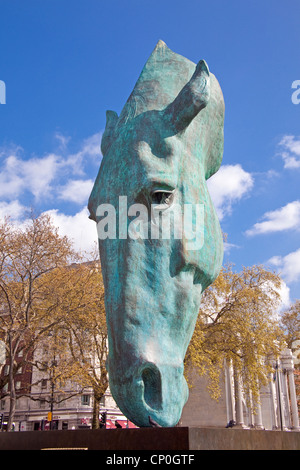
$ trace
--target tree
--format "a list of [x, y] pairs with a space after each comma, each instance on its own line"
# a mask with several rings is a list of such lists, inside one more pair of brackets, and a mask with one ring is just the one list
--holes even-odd
[[[47, 299], [51, 299], [51, 304], [56, 297], [55, 307], [51, 312], [52, 319], [56, 319], [51, 336], [47, 341], [48, 349], [51, 349], [51, 357], [46, 366], [56, 389], [59, 382], [61, 388], [66, 382], [71, 380], [81, 386], [81, 391], [86, 387], [92, 387], [94, 398], [94, 407], [92, 427], [99, 428], [99, 422], [100, 400], [104, 395], [108, 386], [108, 378], [105, 363], [107, 356], [107, 334], [104, 301], [104, 289], [99, 262], [93, 261], [74, 264], [67, 267], [57, 269], [48, 274], [44, 280], [48, 286], [49, 291], [41, 307], [47, 306]], [[35, 364], [39, 367], [45, 367], [45, 362], [43, 357], [41, 364]], [[55, 366], [53, 366], [53, 358], [55, 358]]]
[[108, 377], [106, 368], [107, 350], [108, 343], [105, 312], [104, 297], [104, 289], [101, 271], [99, 264], [94, 262], [82, 265], [76, 269], [76, 290], [81, 295], [74, 294], [82, 304], [82, 308], [79, 313], [74, 317], [69, 317], [67, 325], [69, 333], [69, 345], [73, 360], [77, 366], [78, 374], [82, 385], [91, 386], [93, 390], [94, 402], [92, 429], [98, 429], [99, 425], [100, 400], [104, 395], [108, 386]]
[[296, 300], [290, 307], [289, 309], [285, 311], [282, 315], [281, 321], [282, 327], [285, 333], [285, 336], [288, 348], [292, 348], [292, 343], [300, 339], [300, 300]]
[[299, 362], [300, 356], [300, 300], [296, 299], [294, 303], [285, 311], [283, 313], [281, 317], [281, 325], [284, 332], [285, 339], [288, 348], [292, 350], [294, 358], [296, 357], [294, 373], [298, 409], [300, 412], [300, 366]]
[[244, 381], [252, 395], [253, 399], [257, 398], [260, 385], [266, 384], [271, 370], [271, 359], [277, 356], [282, 346], [283, 336], [276, 313], [280, 302], [279, 294], [281, 283], [279, 276], [261, 266], [244, 267], [241, 273], [234, 272], [231, 265], [223, 268], [215, 282], [204, 291], [203, 298], [194, 334], [190, 343], [185, 360], [186, 364], [195, 366], [200, 374], [208, 373], [210, 380], [209, 386], [212, 397], [216, 398], [220, 395], [219, 378], [225, 360], [233, 365], [234, 369], [243, 377]]
[[[36, 217], [32, 214], [23, 227], [16, 226], [7, 219], [0, 223], [0, 303], [1, 307], [0, 324], [0, 338], [4, 341], [6, 349], [6, 355], [9, 361], [9, 373], [7, 377], [9, 384], [9, 389], [10, 408], [7, 429], [11, 430], [16, 404], [16, 390], [15, 377], [22, 364], [27, 363], [31, 356], [38, 341], [53, 325], [58, 320], [55, 319], [49, 323], [50, 313], [55, 307], [55, 302], [49, 302], [47, 306], [41, 307], [44, 299], [47, 286], [46, 281], [46, 275], [59, 267], [66, 266], [76, 254], [72, 248], [71, 243], [66, 237], [59, 236], [57, 229], [52, 225], [50, 217], [45, 214]], [[22, 362], [18, 359], [22, 355]]]

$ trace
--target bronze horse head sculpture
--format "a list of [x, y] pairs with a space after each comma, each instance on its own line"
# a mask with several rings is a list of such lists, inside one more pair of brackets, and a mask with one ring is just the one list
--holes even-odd
[[[100, 255], [105, 291], [105, 303], [108, 329], [109, 353], [107, 363], [111, 393], [122, 412], [139, 427], [149, 426], [149, 417], [161, 426], [175, 426], [179, 420], [188, 396], [188, 389], [183, 373], [183, 362], [196, 322], [202, 293], [217, 277], [223, 261], [223, 242], [219, 222], [207, 188], [206, 180], [220, 168], [223, 152], [224, 103], [222, 92], [217, 80], [202, 59], [197, 65], [172, 51], [160, 40], [147, 62], [131, 94], [120, 115], [112, 111], [107, 111], [107, 121], [101, 144], [103, 158], [89, 201], [90, 217], [97, 222]], [[168, 236], [160, 237], [161, 229], [154, 230], [168, 214]], [[190, 228], [180, 232], [180, 236], [172, 236], [179, 226], [184, 226], [183, 219]], [[202, 210], [189, 210], [185, 215], [183, 209], [190, 207]], [[193, 243], [191, 232], [197, 242]]]

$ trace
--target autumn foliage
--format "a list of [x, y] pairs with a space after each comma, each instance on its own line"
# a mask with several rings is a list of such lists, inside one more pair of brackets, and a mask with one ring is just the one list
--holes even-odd
[[[17, 397], [16, 390], [16, 375], [23, 366], [38, 368], [50, 377], [57, 389], [69, 380], [74, 380], [83, 387], [88, 386], [93, 388], [95, 400], [95, 413], [108, 384], [105, 363], [107, 343], [104, 303], [104, 294], [101, 273], [95, 259], [87, 262], [84, 255], [75, 252], [69, 238], [60, 236], [48, 215], [43, 214], [37, 217], [33, 215], [19, 227], [7, 219], [0, 224], [0, 339], [4, 342], [6, 350], [6, 358], [9, 374], [1, 379], [2, 397], [4, 388], [7, 383], [8, 395], [10, 403], [8, 430], [10, 430], [14, 415]], [[38, 351], [46, 345], [50, 352], [49, 361], [40, 358]], [[29, 393], [29, 384], [23, 384], [22, 389], [18, 391], [18, 396]]]
[[281, 280], [279, 276], [261, 266], [246, 267], [240, 272], [235, 272], [232, 265], [223, 268], [215, 282], [204, 292], [195, 331], [188, 349], [185, 361], [187, 365], [195, 367], [201, 375], [207, 373], [210, 379], [209, 385], [212, 396], [217, 399], [220, 393], [219, 382], [220, 373], [224, 366], [224, 361], [233, 365], [234, 369], [243, 377], [243, 381], [251, 391], [254, 398], [257, 394], [259, 386], [267, 382], [272, 368], [272, 361], [280, 352], [283, 342], [283, 334], [279, 324], [278, 310], [280, 303], [280, 294]]

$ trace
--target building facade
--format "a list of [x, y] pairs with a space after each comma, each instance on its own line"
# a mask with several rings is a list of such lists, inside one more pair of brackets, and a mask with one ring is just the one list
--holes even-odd
[[[22, 366], [22, 352], [17, 359], [19, 365], [15, 374], [16, 400], [16, 407], [14, 417], [14, 431], [22, 431], [82, 429], [91, 428], [94, 408], [94, 400], [92, 387], [83, 388], [74, 380], [70, 380], [62, 385], [51, 376], [51, 365], [55, 363], [53, 352], [43, 345], [34, 353], [31, 363], [48, 364], [44, 369], [30, 366], [26, 361]], [[100, 403], [100, 417], [105, 412], [106, 428], [112, 428], [116, 426], [125, 427], [132, 424], [127, 422], [127, 420], [118, 408], [108, 388]], [[1, 430], [5, 430], [8, 419], [10, 406], [9, 375], [9, 362], [4, 360], [0, 366], [0, 426]], [[91, 353], [91, 362], [96, 360]]]
[[[93, 413], [93, 393], [91, 388], [86, 388], [83, 392], [79, 386], [73, 383], [71, 388], [66, 387], [63, 391], [57, 391], [53, 390], [51, 383], [45, 379], [38, 384], [33, 386], [28, 396], [19, 396], [16, 401], [16, 409], [14, 417], [14, 431], [23, 431], [52, 430], [58, 430], [87, 429], [91, 428]], [[127, 424], [127, 420], [117, 407], [108, 389], [105, 394], [100, 403], [100, 418], [102, 413], [106, 413], [107, 428], [114, 427], [116, 421], [122, 424]], [[2, 429], [4, 429], [7, 422], [9, 410], [9, 396], [7, 395], [1, 399], [0, 404], [2, 419]]]

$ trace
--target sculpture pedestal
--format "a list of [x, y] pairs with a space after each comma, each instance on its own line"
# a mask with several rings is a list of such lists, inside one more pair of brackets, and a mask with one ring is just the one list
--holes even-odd
[[101, 450], [106, 451], [102, 457], [116, 458], [118, 451], [132, 451], [131, 455], [139, 455], [139, 451], [153, 451], [146, 455], [164, 453], [171, 451], [181, 454], [191, 454], [195, 451], [202, 450], [300, 450], [300, 432], [292, 431], [288, 432], [280, 431], [248, 430], [229, 428], [199, 428], [176, 427], [172, 428], [150, 428], [99, 430], [51, 431], [41, 431], [0, 433], [0, 450]]

